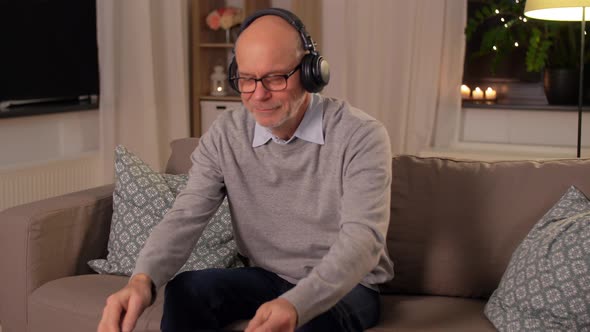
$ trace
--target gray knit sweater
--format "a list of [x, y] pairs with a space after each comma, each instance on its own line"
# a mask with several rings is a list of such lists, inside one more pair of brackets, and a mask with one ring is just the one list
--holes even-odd
[[249, 258], [252, 264], [273, 272], [297, 286], [281, 296], [296, 306], [300, 326], [333, 306], [359, 282], [371, 288], [392, 278], [393, 265], [387, 254], [385, 242], [389, 219], [391, 171], [391, 153], [387, 132], [379, 122], [343, 101], [320, 96], [319, 106], [323, 111], [324, 146], [298, 139], [284, 146], [271, 141], [262, 146], [252, 148], [255, 122], [247, 110], [243, 108], [222, 113], [202, 138], [192, 156], [193, 165], [186, 189], [177, 198], [173, 207], [153, 230], [137, 262], [134, 274], [147, 273], [159, 288], [174, 275], [186, 260], [207, 222], [227, 194], [230, 206], [236, 242], [240, 253]]

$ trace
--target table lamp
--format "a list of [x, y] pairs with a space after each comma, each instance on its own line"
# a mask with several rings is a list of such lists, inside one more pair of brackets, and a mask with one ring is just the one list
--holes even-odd
[[525, 4], [524, 15], [531, 18], [543, 20], [562, 21], [581, 21], [580, 43], [581, 41], [580, 54], [579, 89], [578, 100], [578, 125], [577, 148], [577, 157], [580, 158], [581, 152], [581, 136], [582, 116], [583, 94], [584, 49], [584, 36], [586, 19], [590, 13], [590, 0], [527, 0]]

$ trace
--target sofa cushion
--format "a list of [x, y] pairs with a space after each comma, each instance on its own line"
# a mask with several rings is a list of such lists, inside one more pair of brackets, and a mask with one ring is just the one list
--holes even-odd
[[474, 299], [468, 299], [452, 297], [430, 296], [414, 296], [388, 295], [381, 297], [382, 303], [381, 319], [376, 327], [370, 328], [366, 332], [384, 332], [388, 331], [403, 332], [426, 331], [479, 332], [489, 332], [496, 331], [493, 326], [482, 313], [486, 301]]
[[[122, 146], [117, 146], [116, 151], [115, 169], [116, 181], [113, 196], [113, 213], [108, 245], [108, 252], [107, 259], [90, 260], [89, 264], [96, 272], [103, 273], [125, 275], [131, 275], [138, 256], [153, 227], [161, 220], [167, 211], [171, 208], [175, 198], [186, 184], [188, 178], [187, 174], [181, 175], [159, 174], [154, 171], [140, 159]], [[241, 262], [237, 257], [237, 247], [234, 241], [228, 202], [224, 200], [219, 209], [211, 219], [190, 255], [187, 261], [178, 272], [208, 268], [242, 266]]]
[[514, 253], [500, 284], [487, 303], [484, 313], [500, 331], [541, 331], [556, 330], [579, 331], [590, 328], [590, 202], [576, 187], [571, 187], [563, 196], [532, 229]]
[[[51, 281], [38, 288], [30, 295], [28, 311], [29, 319], [29, 326], [28, 331], [58, 332], [69, 331], [96, 331], [107, 297], [125, 286], [129, 278], [125, 276], [103, 275], [94, 275], [67, 277]], [[154, 304], [146, 309], [137, 322], [134, 332], [153, 332], [160, 331], [160, 324], [163, 312], [164, 294], [164, 285], [158, 292]], [[243, 331], [247, 325], [248, 321], [238, 321], [222, 329], [226, 331]]]
[[[40, 287], [31, 294], [29, 298], [28, 317], [29, 331], [59, 332], [66, 331], [96, 331], [107, 297], [126, 285], [128, 278], [123, 276], [101, 275], [83, 275], [53, 280]], [[134, 332], [153, 332], [160, 331], [160, 323], [162, 315], [163, 301], [163, 291], [159, 291], [155, 303], [141, 315]]]
[[391, 204], [391, 219], [387, 237], [387, 247], [395, 265], [395, 278], [381, 287], [384, 292], [488, 298], [498, 285], [513, 252], [535, 223], [561, 196], [569, 186], [575, 185], [584, 192], [590, 193], [590, 160], [513, 161], [487, 162], [458, 160], [443, 158], [424, 158], [412, 156], [395, 156], [392, 165], [393, 172]]
[[[66, 331], [96, 331], [107, 296], [123, 287], [128, 281], [128, 277], [107, 275], [83, 275], [54, 280], [43, 285], [29, 296], [29, 331], [59, 332]], [[381, 296], [382, 304], [381, 319], [377, 327], [367, 330], [373, 332], [396, 331], [439, 331], [443, 330], [454, 331], [495, 331], [492, 324], [483, 316], [484, 301], [449, 297], [427, 296], [389, 296]], [[164, 292], [161, 288], [155, 301], [139, 318], [135, 332], [154, 332], [159, 330], [163, 310]], [[225, 328], [224, 331], [243, 331], [248, 321], [239, 321]]]

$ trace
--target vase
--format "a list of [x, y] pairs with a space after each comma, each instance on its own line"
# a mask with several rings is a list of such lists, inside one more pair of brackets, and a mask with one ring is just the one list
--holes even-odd
[[[544, 74], [544, 89], [549, 105], [578, 105], [579, 85], [579, 70], [574, 68], [546, 68]], [[588, 70], [584, 70], [584, 79], [583, 104], [587, 105], [590, 104], [590, 73]]]

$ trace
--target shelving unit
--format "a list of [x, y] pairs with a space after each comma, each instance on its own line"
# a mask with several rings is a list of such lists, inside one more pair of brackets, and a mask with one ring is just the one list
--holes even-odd
[[205, 23], [206, 16], [215, 9], [230, 6], [237, 6], [236, 2], [241, 4], [246, 16], [257, 10], [270, 7], [270, 0], [248, 0], [226, 2], [222, 0], [191, 0], [190, 33], [191, 52], [190, 57], [191, 70], [190, 77], [191, 105], [191, 136], [201, 136], [201, 101], [218, 101], [222, 102], [235, 101], [240, 101], [240, 96], [228, 89], [228, 95], [220, 97], [210, 95], [210, 76], [215, 65], [222, 65], [226, 74], [234, 43], [227, 43], [225, 30], [212, 31]]
[[201, 101], [202, 100], [209, 101], [241, 101], [240, 97], [238, 96], [228, 95], [230, 96], [200, 96]]

